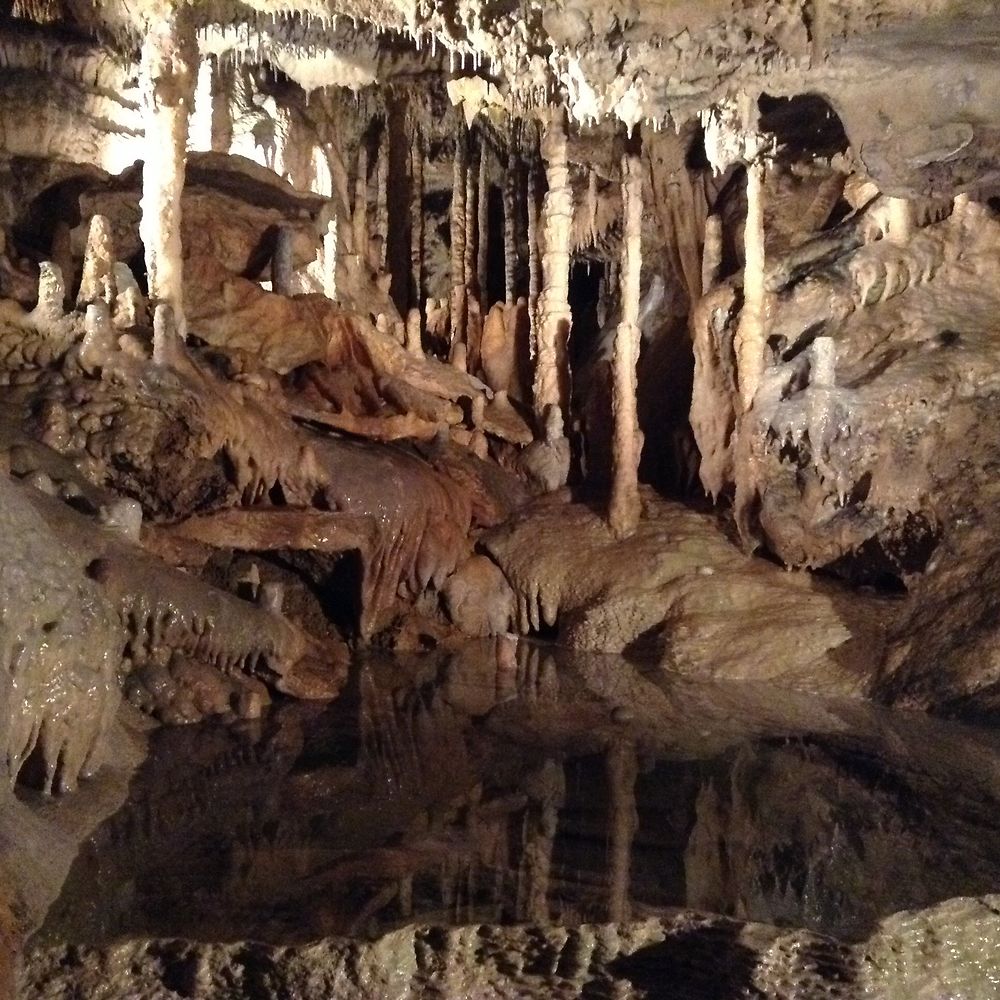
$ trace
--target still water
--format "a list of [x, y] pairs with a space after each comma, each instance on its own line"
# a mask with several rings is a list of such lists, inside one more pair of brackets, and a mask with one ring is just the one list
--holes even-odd
[[371, 658], [357, 664], [347, 694], [332, 705], [277, 704], [259, 721], [159, 729], [123, 807], [85, 844], [38, 940], [96, 944], [137, 936], [296, 943], [327, 935], [374, 937], [407, 923], [575, 923], [646, 917], [684, 906], [859, 940], [889, 912], [1000, 888], [1000, 736], [991, 730], [761, 685], [696, 683], [614, 657], [571, 654], [540, 645], [501, 640], [418, 657]]

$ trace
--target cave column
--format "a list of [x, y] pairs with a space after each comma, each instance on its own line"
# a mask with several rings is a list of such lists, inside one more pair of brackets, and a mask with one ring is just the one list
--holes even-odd
[[450, 308], [451, 318], [451, 339], [452, 347], [464, 342], [465, 328], [465, 308], [466, 290], [464, 284], [465, 269], [464, 265], [466, 233], [465, 229], [466, 217], [465, 197], [466, 193], [466, 131], [463, 123], [457, 131], [453, 167], [453, 187], [451, 211], [451, 259], [452, 287]]
[[639, 320], [640, 298], [642, 203], [642, 178], [641, 161], [637, 155], [627, 153], [622, 161], [623, 232], [622, 277], [622, 318], [616, 330], [613, 353], [612, 374], [613, 450], [612, 456], [613, 474], [609, 511], [609, 523], [616, 537], [623, 538], [633, 534], [638, 525], [641, 509], [638, 481], [638, 471], [642, 440], [637, 411], [637, 365], [640, 339]]
[[747, 411], [751, 406], [764, 371], [764, 348], [766, 328], [766, 292], [764, 282], [765, 255], [764, 196], [766, 173], [766, 161], [762, 155], [752, 156], [747, 166], [747, 214], [745, 227], [744, 304], [740, 316], [735, 339], [739, 388], [742, 410]]
[[609, 846], [609, 887], [608, 920], [613, 923], [624, 922], [630, 918], [629, 894], [631, 878], [631, 863], [633, 842], [638, 828], [635, 788], [638, 772], [638, 759], [635, 746], [632, 742], [618, 741], [609, 748], [605, 759], [607, 782], [610, 794], [608, 842]]
[[569, 179], [565, 110], [561, 107], [551, 111], [545, 120], [541, 146], [548, 186], [543, 202], [540, 222], [541, 272], [542, 285], [536, 309], [537, 350], [534, 383], [534, 409], [539, 419], [552, 407], [559, 411], [564, 427], [568, 416], [570, 387], [568, 344], [572, 321], [568, 297], [571, 232], [573, 217], [573, 198]]
[[[516, 196], [517, 156], [514, 135], [514, 129], [512, 124], [510, 144], [508, 152], [508, 168], [503, 187], [504, 231], [504, 254], [505, 304], [512, 307], [516, 300], [516, 213], [517, 209]], [[528, 196], [529, 200], [533, 195], [533, 190], [529, 188]], [[532, 207], [529, 202], [529, 219], [532, 214]]]
[[368, 215], [367, 209], [368, 187], [368, 152], [363, 136], [358, 150], [355, 183], [355, 192], [352, 222], [354, 250], [363, 266], [369, 262]]
[[489, 149], [483, 136], [480, 146], [478, 189], [477, 263], [477, 284], [480, 306], [480, 316], [484, 318], [489, 308], [488, 293], [488, 252], [489, 230]]
[[144, 247], [149, 293], [152, 304], [165, 303], [171, 306], [182, 335], [185, 329], [183, 309], [183, 262], [181, 238], [181, 200], [184, 184], [189, 116], [193, 104], [198, 63], [198, 49], [194, 29], [183, 9], [174, 3], [157, 8], [157, 16], [147, 22], [142, 44], [140, 68], [144, 133], [144, 159], [140, 225], [140, 237]]

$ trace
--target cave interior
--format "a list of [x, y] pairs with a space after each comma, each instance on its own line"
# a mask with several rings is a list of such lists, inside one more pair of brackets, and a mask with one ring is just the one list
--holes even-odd
[[988, 1000], [1000, 994], [1000, 4], [989, 0], [7, 0], [0, 12], [0, 1000], [611, 998], [618, 1000]]

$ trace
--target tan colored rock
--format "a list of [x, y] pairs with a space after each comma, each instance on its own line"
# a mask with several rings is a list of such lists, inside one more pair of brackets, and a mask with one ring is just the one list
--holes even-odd
[[443, 594], [446, 610], [453, 623], [466, 635], [484, 637], [504, 634], [509, 630], [514, 612], [513, 592], [497, 565], [484, 556], [473, 556], [451, 576], [445, 584]]

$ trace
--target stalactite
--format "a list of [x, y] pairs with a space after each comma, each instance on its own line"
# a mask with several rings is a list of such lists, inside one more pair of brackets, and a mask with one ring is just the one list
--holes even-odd
[[488, 175], [489, 159], [489, 150], [483, 138], [480, 144], [479, 169], [477, 188], [478, 222], [477, 231], [477, 278], [476, 283], [480, 305], [480, 317], [485, 316], [489, 307], [488, 296], [488, 272], [489, 208], [489, 179]]
[[367, 210], [368, 184], [367, 176], [368, 170], [368, 152], [363, 139], [358, 149], [353, 216], [352, 222], [354, 251], [363, 263], [369, 260], [369, 248]]
[[466, 192], [466, 135], [464, 127], [460, 125], [456, 140], [453, 170], [453, 190], [451, 212], [451, 259], [452, 281], [451, 306], [451, 345], [465, 342], [466, 292], [464, 281], [465, 274], [466, 210], [465, 200]]
[[189, 112], [193, 102], [198, 51], [194, 29], [185, 16], [186, 10], [172, 4], [157, 9], [157, 15], [147, 23], [143, 39], [140, 67], [144, 133], [143, 193], [141, 202], [140, 237], [144, 246], [149, 294], [153, 303], [167, 303], [171, 306], [182, 337], [186, 329], [183, 308], [183, 273], [181, 237], [181, 201], [184, 183]]
[[747, 214], [745, 230], [744, 304], [740, 317], [735, 340], [739, 386], [742, 407], [745, 412], [750, 408], [762, 375], [765, 327], [764, 244], [764, 197], [765, 165], [763, 159], [757, 158], [747, 168]]
[[[508, 155], [508, 167], [503, 189], [504, 225], [505, 303], [509, 306], [515, 305], [516, 297], [516, 223], [517, 201], [516, 196], [517, 150], [512, 134]], [[533, 196], [533, 188], [529, 179], [529, 201]], [[529, 227], [531, 226], [532, 208], [529, 202]], [[537, 212], [534, 219], [537, 221]]]
[[622, 161], [623, 240], [622, 272], [622, 316], [616, 331], [612, 367], [613, 450], [612, 455], [613, 478], [609, 509], [609, 523], [616, 537], [623, 538], [633, 534], [638, 525], [641, 511], [638, 483], [638, 472], [642, 437], [638, 422], [636, 371], [641, 333], [639, 328], [642, 210], [642, 169], [638, 156], [626, 154]]
[[294, 232], [289, 226], [278, 226], [271, 265], [272, 277], [272, 290], [276, 293], [288, 296], [292, 294], [292, 286], [294, 274], [293, 245]]
[[371, 263], [379, 270], [385, 270], [387, 263], [389, 224], [388, 199], [389, 165], [389, 145], [388, 122], [381, 131], [376, 162], [376, 207], [375, 230], [378, 250], [377, 259]]
[[410, 305], [417, 310], [417, 336], [408, 338], [412, 349], [414, 343], [419, 350], [420, 341], [420, 321], [423, 311], [424, 287], [424, 257], [425, 237], [423, 203], [424, 197], [424, 146], [423, 133], [419, 123], [414, 119], [411, 124], [410, 162], [411, 184], [410, 217], [411, 226], [410, 279]]
[[708, 216], [705, 221], [704, 242], [702, 261], [702, 294], [707, 294], [717, 282], [721, 267], [723, 246], [723, 236], [722, 219], [720, 215], [714, 214]]
[[192, 151], [207, 151], [212, 149], [213, 141], [213, 66], [211, 58], [203, 58], [199, 64], [197, 74], [193, 109], [190, 118], [188, 140], [188, 149]]
[[568, 300], [570, 245], [573, 211], [572, 189], [569, 182], [565, 110], [561, 107], [548, 114], [542, 140], [542, 153], [549, 188], [543, 201], [540, 232], [542, 279], [542, 287], [537, 306], [537, 352], [534, 385], [534, 409], [540, 419], [549, 406], [558, 406], [565, 426], [569, 410], [570, 382], [568, 347], [572, 318]]
[[609, 748], [606, 755], [607, 785], [610, 791], [609, 820], [609, 886], [608, 921], [615, 923], [630, 920], [630, 904], [629, 899], [632, 845], [639, 826], [635, 795], [635, 785], [638, 774], [638, 761], [635, 744], [619, 740]]
[[597, 173], [592, 167], [589, 171], [586, 208], [587, 212], [587, 236], [588, 246], [594, 247], [597, 240], [597, 216], [598, 206]]
[[109, 219], [102, 215], [94, 215], [90, 222], [84, 257], [82, 278], [77, 298], [78, 309], [99, 301], [103, 302], [109, 307], [114, 303], [117, 292], [114, 274], [115, 252]]

